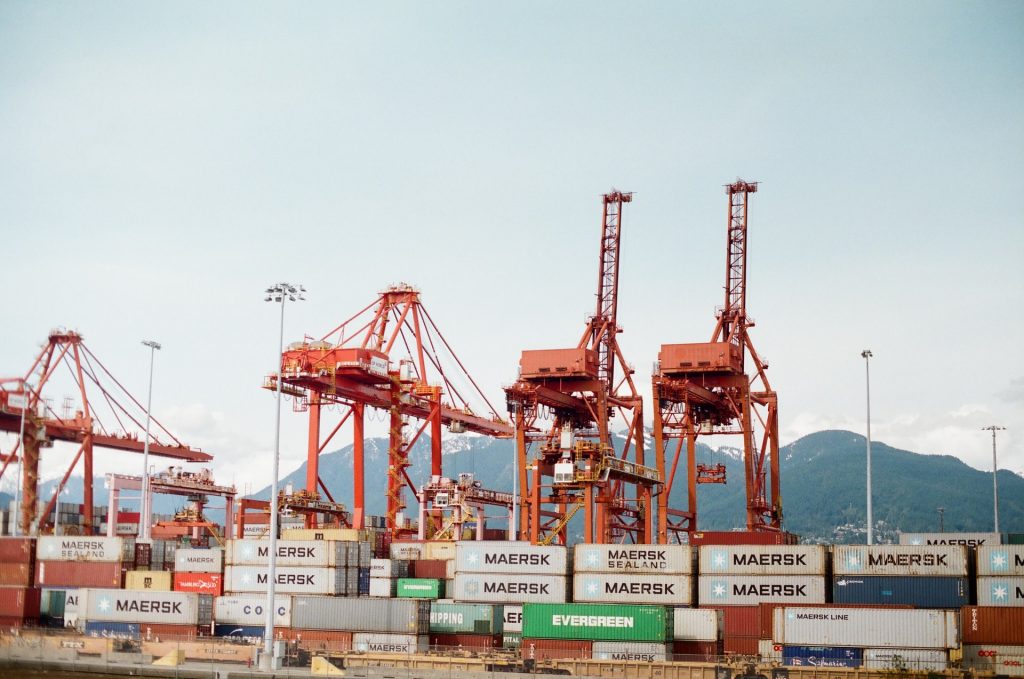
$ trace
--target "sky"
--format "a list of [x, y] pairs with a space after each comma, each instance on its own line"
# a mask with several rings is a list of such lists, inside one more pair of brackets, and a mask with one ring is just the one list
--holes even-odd
[[[152, 412], [181, 440], [214, 454], [217, 480], [255, 488], [268, 483], [274, 440], [274, 398], [259, 386], [278, 358], [278, 310], [262, 301], [265, 287], [281, 280], [305, 285], [309, 299], [286, 308], [285, 342], [321, 335], [401, 281], [417, 286], [428, 311], [493, 404], [503, 404], [502, 387], [514, 381], [521, 350], [574, 346], [595, 303], [601, 195], [613, 188], [636, 193], [623, 218], [619, 300], [620, 342], [644, 394], [661, 343], [708, 341], [724, 294], [726, 185], [738, 178], [760, 182], [749, 216], [748, 308], [754, 340], [779, 395], [781, 443], [827, 427], [865, 432], [865, 364], [860, 351], [870, 347], [872, 438], [920, 453], [955, 455], [976, 468], [991, 469], [991, 423], [1008, 427], [999, 437], [999, 467], [1024, 473], [1024, 210], [1018, 198], [1024, 169], [1024, 5], [1016, 2], [500, 3], [9, 2], [0, 3], [0, 320], [0, 376], [22, 376], [53, 327], [75, 328], [111, 372], [141, 400], [147, 389], [149, 352], [139, 341], [156, 340]], [[286, 406], [282, 421], [282, 469], [301, 463], [305, 448], [305, 419]], [[74, 450], [59, 445], [44, 456], [44, 475], [62, 472]], [[142, 465], [123, 453], [99, 453], [99, 472]], [[55, 381], [46, 395], [59, 404], [71, 390]]]

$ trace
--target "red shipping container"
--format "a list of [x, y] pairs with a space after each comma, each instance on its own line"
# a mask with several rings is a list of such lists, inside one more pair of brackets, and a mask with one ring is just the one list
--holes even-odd
[[409, 578], [423, 578], [444, 580], [448, 578], [447, 571], [449, 561], [441, 560], [413, 560], [409, 566]]
[[592, 655], [592, 641], [563, 640], [523, 638], [521, 648], [521, 655], [524, 660], [575, 659], [590, 659]]
[[723, 655], [720, 642], [706, 641], [674, 641], [672, 644], [672, 652], [674, 657], [669, 659], [681, 662], [718, 662], [719, 656]]
[[38, 561], [36, 565], [36, 585], [50, 587], [81, 587], [110, 588], [121, 589], [123, 581], [124, 564], [114, 562]]
[[15, 564], [30, 564], [34, 557], [36, 549], [35, 542], [35, 538], [13, 537], [2, 537], [0, 540], [0, 563]]
[[278, 638], [297, 643], [301, 648], [311, 651], [321, 650], [330, 651], [350, 651], [352, 647], [352, 632], [297, 629], [293, 628], [275, 628], [275, 634]]
[[759, 636], [725, 636], [723, 640], [723, 650], [725, 654], [755, 655], [759, 654]]
[[32, 621], [27, 621], [20, 617], [10, 617], [0, 616], [0, 632], [5, 628], [19, 628], [25, 626], [28, 622], [30, 625]]
[[736, 636], [757, 637], [760, 633], [759, 606], [702, 606], [699, 608], [709, 608], [723, 612], [723, 636]]
[[32, 581], [33, 569], [30, 563], [0, 563], [0, 586], [19, 587], [29, 587], [33, 585]]
[[704, 531], [691, 533], [690, 544], [694, 546], [707, 545], [793, 545], [798, 544], [799, 540], [798, 536], [792, 533], [761, 531]]
[[961, 633], [962, 643], [966, 645], [986, 644], [993, 645], [1024, 645], [1024, 608], [1016, 607], [992, 607], [970, 606], [961, 608]]
[[452, 634], [430, 634], [430, 643], [431, 647], [448, 648], [483, 649], [501, 648], [504, 644], [502, 635], [453, 634]]
[[211, 594], [215, 596], [221, 596], [223, 587], [223, 578], [221, 574], [213, 573], [201, 573], [179, 572], [173, 574], [173, 591], [192, 592], [204, 594]]
[[195, 639], [198, 635], [197, 626], [193, 625], [159, 624], [149, 623], [139, 623], [139, 629], [141, 638], [145, 641], [190, 641]]
[[0, 591], [0, 618], [16, 617], [33, 621], [39, 620], [40, 612], [41, 589], [25, 588], [3, 587]]

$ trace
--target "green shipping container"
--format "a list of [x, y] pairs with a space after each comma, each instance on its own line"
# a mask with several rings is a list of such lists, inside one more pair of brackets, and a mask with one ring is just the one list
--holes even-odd
[[507, 632], [502, 635], [503, 644], [503, 648], [510, 649], [517, 649], [521, 647], [522, 643], [522, 634], [515, 632]]
[[397, 584], [397, 598], [437, 599], [444, 597], [444, 586], [442, 580], [435, 579], [413, 578], [399, 578]]
[[663, 642], [670, 638], [671, 617], [663, 606], [647, 605], [571, 604], [543, 604], [525, 603], [523, 609], [523, 625], [522, 636], [528, 638], [563, 639], [601, 641], [638, 641]]
[[441, 603], [435, 602], [431, 603], [430, 618], [430, 632], [437, 634], [471, 634], [496, 635], [503, 633], [504, 615], [504, 609], [503, 605]]

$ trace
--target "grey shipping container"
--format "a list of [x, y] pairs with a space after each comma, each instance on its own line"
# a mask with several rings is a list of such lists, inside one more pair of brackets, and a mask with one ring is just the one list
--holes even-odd
[[692, 549], [685, 545], [576, 544], [574, 548], [573, 568], [575, 573], [602, 573], [684, 575], [690, 575], [693, 569], [692, 560]]
[[977, 575], [982, 576], [1024, 576], [1024, 545], [1007, 545], [1003, 546], [987, 546], [979, 547], [977, 551]]
[[986, 576], [977, 578], [977, 602], [979, 606], [1005, 606], [1020, 607], [1024, 606], [1024, 577], [992, 577]]
[[876, 670], [900, 670], [942, 672], [948, 668], [948, 651], [942, 650], [883, 648], [870, 648], [863, 651], [863, 665], [865, 669]]
[[[283, 594], [346, 594], [348, 575], [346, 569], [290, 566], [278, 566], [275, 572], [276, 591]], [[268, 583], [268, 569], [264, 566], [229, 566], [225, 568], [224, 589], [228, 592], [257, 592], [266, 591]]]
[[997, 533], [900, 533], [899, 540], [899, 545], [961, 545], [974, 548], [986, 545], [1001, 545], [1001, 534]]
[[[194, 593], [142, 590], [84, 589], [80, 591], [79, 619], [91, 621], [192, 625], [201, 624], [199, 595]], [[211, 621], [208, 613], [206, 622]], [[212, 610], [211, 604], [208, 610]]]
[[594, 641], [592, 648], [592, 658], [596, 660], [621, 660], [647, 662], [660, 661], [665, 661], [668, 655], [672, 654], [672, 645], [652, 642], [634, 642]]
[[817, 608], [781, 606], [775, 609], [773, 616], [773, 639], [777, 644], [791, 645], [842, 646], [884, 648], [921, 648], [942, 649], [955, 648], [959, 645], [958, 622], [958, 611], [901, 609], [825, 607]]
[[134, 558], [134, 540], [121, 538], [62, 536], [41, 536], [37, 539], [36, 550], [37, 560], [58, 561], [117, 562], [132, 562]]
[[538, 575], [564, 575], [568, 573], [568, 560], [567, 549], [562, 546], [542, 546], [520, 541], [461, 541], [456, 544], [456, 573], [508, 573]]
[[430, 601], [410, 599], [356, 598], [337, 598], [317, 596], [294, 596], [292, 602], [292, 626], [301, 629], [309, 629], [360, 632], [376, 632], [398, 634], [428, 634], [430, 622]]
[[718, 641], [722, 636], [724, 616], [722, 610], [712, 609], [677, 608], [673, 610], [673, 639], [677, 641], [705, 641], [709, 642]]
[[577, 602], [651, 604], [657, 604], [673, 606], [685, 606], [691, 604], [693, 582], [691, 576], [683, 575], [609, 573], [580, 573], [573, 578], [574, 587], [573, 600]]
[[[288, 567], [348, 567], [348, 557], [349, 545], [357, 544], [324, 540], [278, 540], [276, 565]], [[269, 560], [270, 540], [243, 539], [226, 541], [225, 563], [230, 566], [244, 565], [251, 566], [266, 566]]]
[[373, 653], [418, 654], [425, 654], [429, 649], [429, 636], [423, 635], [392, 634], [380, 633], [354, 633], [352, 639], [352, 649], [355, 651]]
[[909, 545], [838, 545], [833, 548], [833, 571], [835, 575], [939, 576], [966, 576], [968, 572], [967, 547], [957, 545], [913, 546]]
[[[265, 624], [267, 598], [265, 594], [240, 594], [216, 597], [214, 601], [214, 619], [218, 623], [234, 624], [244, 626]], [[275, 610], [274, 627], [291, 627], [291, 605], [292, 601], [290, 596], [275, 596]]]
[[457, 573], [455, 580], [454, 592], [449, 595], [457, 601], [468, 602], [512, 603], [516, 604], [565, 602], [567, 598], [567, 578], [561, 575], [504, 574], [500, 573]]
[[698, 601], [700, 606], [755, 606], [761, 603], [786, 603], [796, 605], [814, 603], [826, 603], [826, 578], [822, 576], [765, 576], [755, 575], [733, 576], [719, 576], [703, 575], [698, 578]]
[[825, 575], [828, 555], [827, 548], [822, 545], [702, 545], [699, 549], [699, 570], [702, 575], [724, 574], [745, 575]]

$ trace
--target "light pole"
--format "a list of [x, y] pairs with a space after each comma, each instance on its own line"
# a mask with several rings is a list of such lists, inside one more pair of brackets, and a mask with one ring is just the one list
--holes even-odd
[[268, 555], [268, 564], [266, 618], [264, 634], [264, 662], [270, 665], [265, 669], [274, 669], [273, 644], [273, 627], [275, 611], [276, 555], [278, 532], [278, 487], [282, 380], [283, 376], [280, 369], [283, 350], [284, 310], [286, 301], [299, 301], [304, 300], [305, 287], [282, 282], [274, 285], [266, 289], [265, 302], [276, 302], [280, 304], [280, 321], [278, 350], [275, 356], [275, 362], [278, 367], [278, 376], [276, 382], [276, 409], [274, 453], [270, 505], [270, 547]]
[[872, 487], [872, 473], [871, 440], [870, 377], [869, 360], [874, 355], [870, 349], [865, 349], [860, 355], [865, 359], [866, 379], [866, 402], [867, 424], [866, 451], [866, 494], [867, 530], [867, 545], [873, 545]]
[[[143, 458], [143, 469], [142, 496], [140, 512], [139, 542], [145, 544], [150, 542], [150, 529], [151, 519], [150, 502], [148, 460], [150, 441], [150, 431], [153, 373], [155, 351], [161, 349], [161, 344], [151, 340], [143, 340], [142, 344], [150, 348], [150, 364], [148, 394], [146, 413], [146, 425]], [[108, 521], [116, 520], [116, 517], [108, 517]]]
[[940, 523], [940, 533], [944, 533], [944, 515], [945, 507], [938, 507], [936, 510], [939, 515]]
[[993, 473], [994, 514], [994, 532], [999, 533], [998, 495], [997, 478], [996, 443], [996, 432], [1005, 430], [1006, 427], [995, 425], [981, 428], [984, 431], [990, 431], [992, 436]]

